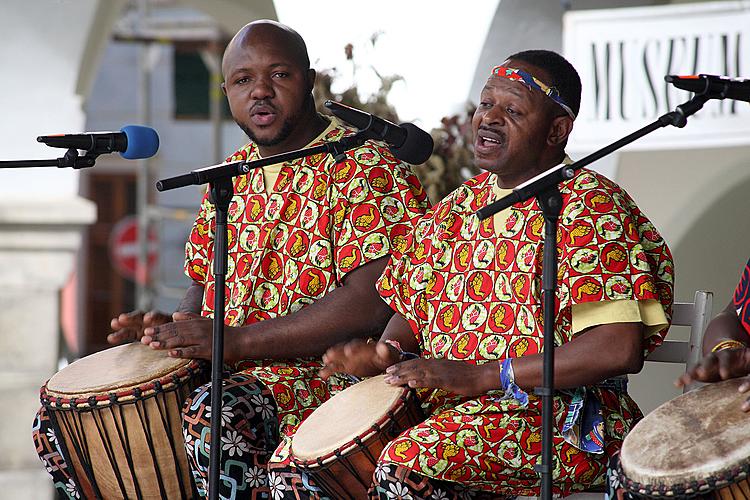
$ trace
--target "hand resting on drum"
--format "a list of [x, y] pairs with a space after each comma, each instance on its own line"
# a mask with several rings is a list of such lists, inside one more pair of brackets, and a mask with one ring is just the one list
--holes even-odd
[[367, 377], [385, 373], [384, 381], [390, 385], [407, 386], [414, 388], [440, 388], [460, 395], [471, 396], [481, 394], [495, 388], [494, 384], [498, 377], [496, 364], [487, 364], [479, 366], [459, 361], [440, 359], [413, 359], [399, 362], [401, 356], [397, 350], [383, 341], [367, 343], [359, 339], [332, 347], [322, 357], [326, 366], [320, 371], [320, 375], [326, 379], [334, 373], [346, 373], [360, 377]]
[[495, 388], [499, 377], [499, 368], [497, 363], [488, 363], [481, 365], [446, 359], [415, 359], [405, 360], [401, 348], [405, 351], [414, 351], [418, 349], [417, 341], [408, 322], [396, 313], [389, 322], [379, 342], [367, 342], [358, 339], [329, 348], [323, 356], [324, 367], [319, 373], [324, 379], [335, 373], [345, 373], [361, 377], [367, 377], [385, 373], [384, 381], [390, 385], [407, 386], [414, 388], [439, 388], [461, 395], [472, 396], [484, 393]]
[[203, 295], [203, 285], [193, 282], [186, 292], [175, 313], [171, 315], [160, 311], [153, 310], [145, 313], [137, 310], [127, 313], [123, 313], [111, 320], [111, 328], [115, 331], [108, 335], [107, 339], [110, 344], [117, 344], [141, 340], [145, 329], [168, 323], [192, 318], [192, 316], [185, 316], [186, 312], [199, 312]]
[[[675, 381], [675, 386], [682, 387], [695, 381], [711, 383], [750, 375], [750, 348], [747, 347], [748, 333], [740, 322], [735, 304], [731, 299], [729, 304], [718, 314], [712, 319], [706, 329], [702, 344], [702, 349], [704, 356], [698, 363]], [[737, 388], [740, 392], [745, 393], [750, 392], [750, 376]], [[750, 397], [743, 402], [741, 407], [743, 411], [750, 412]]]
[[360, 339], [356, 339], [346, 343], [339, 344], [328, 349], [322, 358], [325, 367], [318, 372], [325, 380], [335, 373], [345, 373], [361, 377], [369, 377], [383, 373], [388, 367], [399, 361], [400, 355], [396, 350], [384, 342], [366, 342]]
[[[742, 349], [726, 349], [708, 354], [694, 367], [682, 375], [675, 383], [679, 388], [694, 381], [707, 382], [716, 382], [750, 375], [750, 348]], [[750, 376], [739, 386], [738, 390], [743, 393], [750, 393]], [[743, 402], [741, 407], [743, 411], [750, 412], [750, 397]]]
[[137, 310], [127, 313], [123, 313], [111, 320], [111, 328], [115, 331], [107, 336], [107, 341], [111, 344], [119, 344], [139, 340], [143, 337], [145, 328], [163, 324], [173, 321], [173, 318], [169, 315], [160, 311], [150, 311], [145, 313]]
[[[190, 312], [174, 312], [172, 322], [145, 328], [141, 342], [154, 349], [167, 350], [170, 357], [201, 359], [211, 359], [213, 326], [212, 320]], [[233, 327], [225, 326], [225, 340], [224, 359], [228, 362], [240, 361], [242, 357], [238, 357], [238, 350], [232, 343], [238, 339], [237, 335], [229, 334]]]

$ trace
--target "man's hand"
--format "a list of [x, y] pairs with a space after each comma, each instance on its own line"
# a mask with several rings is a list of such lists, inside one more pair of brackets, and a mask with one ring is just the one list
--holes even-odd
[[744, 376], [750, 374], [750, 349], [726, 349], [711, 353], [703, 357], [696, 366], [684, 374], [676, 381], [676, 385], [683, 386], [695, 381], [706, 382], [716, 382]]
[[322, 359], [325, 366], [319, 373], [322, 378], [326, 379], [335, 373], [345, 373], [361, 377], [373, 376], [381, 373], [388, 367], [399, 361], [400, 355], [395, 349], [383, 342], [367, 343], [363, 340], [358, 339], [334, 346], [327, 350]]
[[[675, 381], [675, 385], [682, 387], [694, 381], [705, 382], [716, 382], [750, 375], [750, 348], [744, 349], [725, 349], [706, 355], [698, 364]], [[745, 393], [750, 392], [750, 377], [739, 388], [740, 392]], [[741, 407], [743, 411], [750, 411], [750, 398], [743, 402]]]
[[482, 365], [476, 365], [462, 361], [439, 359], [414, 359], [395, 364], [386, 369], [385, 382], [394, 385], [406, 385], [412, 388], [433, 388], [442, 389], [463, 396], [474, 396], [486, 393], [490, 390], [499, 388], [499, 364], [490, 362]]
[[111, 327], [114, 332], [108, 335], [107, 340], [110, 344], [117, 344], [139, 340], [143, 337], [145, 328], [161, 325], [173, 321], [169, 315], [159, 311], [151, 311], [144, 313], [140, 310], [127, 313], [123, 313], [111, 320]]
[[[173, 322], [146, 328], [140, 342], [154, 349], [163, 350], [168, 350], [169, 356], [183, 358], [211, 359], [212, 347], [212, 320], [190, 312], [175, 312], [172, 317]], [[232, 346], [235, 342], [237, 336], [230, 333], [233, 328], [225, 326], [225, 362], [233, 362], [241, 359], [241, 354]]]

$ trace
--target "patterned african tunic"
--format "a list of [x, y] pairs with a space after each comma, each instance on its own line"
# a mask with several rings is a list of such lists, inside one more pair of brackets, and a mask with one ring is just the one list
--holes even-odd
[[740, 322], [747, 333], [750, 335], [750, 259], [743, 270], [742, 276], [733, 296], [733, 304]]
[[[407, 166], [396, 160], [383, 144], [370, 142], [348, 153], [343, 162], [336, 163], [330, 155], [317, 155], [284, 163], [281, 167], [274, 188], [266, 190], [262, 169], [256, 169], [233, 180], [235, 193], [228, 214], [229, 258], [226, 286], [225, 323], [230, 326], [239, 326], [294, 313], [339, 286], [347, 273], [366, 263], [390, 254], [394, 245], [403, 244], [414, 223], [427, 209], [426, 196], [419, 182]], [[343, 379], [333, 377], [326, 383], [316, 375], [322, 364], [317, 358], [286, 361], [242, 361], [235, 368], [262, 381], [273, 392], [283, 433], [289, 432], [315, 408], [343, 386]], [[213, 255], [214, 209], [205, 196], [186, 245], [186, 274], [204, 287], [202, 315], [213, 317], [214, 281], [211, 269]], [[334, 119], [324, 133], [309, 146], [334, 141], [351, 132]], [[257, 147], [251, 142], [228, 159], [260, 159]]]
[[[422, 356], [480, 363], [540, 353], [543, 340], [541, 282], [542, 278], [543, 216], [534, 199], [514, 205], [503, 227], [494, 228], [493, 218], [482, 222], [473, 213], [493, 201], [494, 174], [484, 173], [466, 182], [420, 220], [404, 251], [395, 253], [377, 285], [383, 298], [409, 322], [419, 341]], [[555, 337], [558, 345], [572, 340], [571, 307], [591, 301], [654, 300], [661, 303], [667, 318], [671, 317], [673, 279], [671, 255], [660, 235], [621, 188], [595, 172], [584, 170], [561, 186], [564, 204], [558, 231], [559, 264]], [[472, 398], [454, 396], [442, 390], [419, 390], [428, 419], [403, 433], [386, 447], [379, 460], [397, 464], [433, 478], [461, 482], [473, 488], [506, 494], [538, 495], [539, 478], [533, 468], [541, 455], [541, 400], [531, 393], [525, 409], [514, 399], [502, 399], [499, 391]], [[568, 393], [555, 393], [554, 472], [555, 487], [564, 494], [603, 482], [607, 460], [642, 413], [625, 392], [597, 386], [588, 388], [601, 404], [605, 454], [585, 453], [562, 438], [562, 432], [573, 396]], [[644, 340], [647, 352], [653, 350], [666, 335], [666, 328]]]

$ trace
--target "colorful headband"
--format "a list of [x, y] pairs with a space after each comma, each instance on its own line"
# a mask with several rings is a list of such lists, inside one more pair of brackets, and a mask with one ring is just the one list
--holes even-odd
[[539, 80], [529, 73], [520, 69], [511, 68], [502, 66], [497, 66], [492, 69], [491, 76], [495, 76], [521, 82], [531, 88], [536, 89], [552, 99], [566, 111], [570, 115], [573, 120], [577, 117], [569, 106], [565, 103], [556, 87], [549, 86]]

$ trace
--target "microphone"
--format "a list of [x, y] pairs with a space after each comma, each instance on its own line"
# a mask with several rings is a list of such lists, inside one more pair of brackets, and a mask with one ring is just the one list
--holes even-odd
[[750, 80], [746, 79], [734, 79], [722, 76], [704, 74], [683, 76], [675, 75], [667, 75], [664, 77], [666, 82], [671, 83], [677, 88], [693, 92], [697, 95], [706, 95], [711, 98], [731, 99], [750, 102]]
[[142, 159], [154, 156], [159, 149], [159, 138], [155, 130], [149, 127], [133, 125], [124, 126], [119, 132], [91, 132], [80, 134], [62, 134], [37, 137], [37, 141], [52, 147], [83, 150], [94, 155], [99, 155], [105, 153], [119, 152], [122, 157], [128, 159]]
[[425, 162], [432, 153], [434, 143], [432, 137], [426, 132], [411, 123], [403, 123], [398, 125], [377, 116], [342, 104], [338, 102], [327, 100], [324, 105], [337, 117], [347, 123], [356, 127], [362, 131], [368, 132], [374, 138], [387, 143], [395, 157], [403, 161], [412, 164], [420, 164]]

